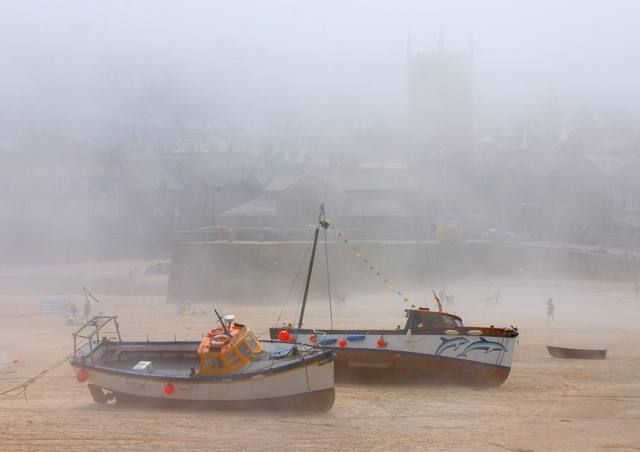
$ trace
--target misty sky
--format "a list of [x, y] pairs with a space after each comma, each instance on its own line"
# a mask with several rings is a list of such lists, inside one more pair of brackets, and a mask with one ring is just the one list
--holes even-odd
[[[414, 52], [435, 51], [440, 30], [444, 34], [445, 50], [467, 51], [471, 35], [474, 42], [475, 129], [501, 123], [508, 129], [519, 119], [538, 114], [553, 84], [562, 107], [564, 123], [579, 105], [626, 109], [640, 117], [640, 62], [640, 4], [636, 1], [369, 1], [135, 1], [4, 1], [0, 5], [0, 108], [24, 107], [72, 112], [116, 103], [144, 105], [147, 111], [155, 106], [181, 103], [241, 119], [273, 116], [346, 131], [358, 124], [406, 126], [407, 81], [406, 40], [410, 33]], [[118, 57], [123, 55], [149, 65], [148, 73], [158, 82], [132, 84]], [[169, 93], [181, 81], [183, 87], [159, 101], [154, 91]], [[146, 49], [161, 57], [147, 57]], [[189, 72], [175, 74], [177, 67]], [[175, 53], [174, 61], [165, 57]]]

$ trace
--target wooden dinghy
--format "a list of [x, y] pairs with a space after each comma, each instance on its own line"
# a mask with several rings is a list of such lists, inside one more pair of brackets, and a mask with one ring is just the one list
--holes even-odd
[[605, 359], [607, 350], [602, 350], [580, 349], [558, 347], [550, 346], [546, 346], [551, 356], [555, 358], [562, 359]]

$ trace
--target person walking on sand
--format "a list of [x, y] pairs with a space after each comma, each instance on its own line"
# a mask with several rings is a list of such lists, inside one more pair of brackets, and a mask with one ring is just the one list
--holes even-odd
[[553, 321], [554, 319], [554, 315], [555, 307], [553, 303], [552, 298], [550, 298], [547, 302], [547, 309], [548, 321]]
[[342, 307], [346, 308], [346, 291], [342, 288], [338, 291], [337, 296], [336, 307]]
[[70, 302], [70, 306], [69, 311], [72, 316], [73, 321], [72, 325], [75, 325], [77, 321], [77, 318], [78, 310], [76, 306], [73, 302]]
[[92, 312], [89, 299], [87, 299], [84, 306], [84, 315], [83, 319], [84, 323], [90, 322], [88, 321], [91, 320], [92, 316]]

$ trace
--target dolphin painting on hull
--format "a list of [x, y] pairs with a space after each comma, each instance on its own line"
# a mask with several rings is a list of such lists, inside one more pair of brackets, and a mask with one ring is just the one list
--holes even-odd
[[466, 338], [462, 337], [457, 337], [452, 339], [448, 339], [444, 337], [440, 337], [443, 342], [436, 350], [435, 355], [438, 356], [442, 354], [446, 350], [452, 348], [454, 352], [458, 350], [459, 347], [469, 342]]
[[484, 354], [496, 351], [507, 351], [507, 349], [501, 344], [497, 342], [488, 341], [482, 337], [481, 337], [479, 341], [469, 344], [464, 350], [461, 354], [457, 355], [457, 357], [467, 357], [467, 353], [471, 351], [478, 350], [484, 350]]

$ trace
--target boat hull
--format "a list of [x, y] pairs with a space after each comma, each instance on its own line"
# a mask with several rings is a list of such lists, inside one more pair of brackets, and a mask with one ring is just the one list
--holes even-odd
[[566, 348], [550, 346], [546, 346], [551, 356], [555, 358], [562, 359], [606, 359], [606, 354], [607, 350], [598, 350], [580, 349]]
[[[498, 387], [506, 381], [510, 372], [517, 333], [509, 336], [484, 334], [476, 336], [465, 334], [450, 336], [441, 331], [436, 333], [426, 333], [391, 330], [338, 332], [334, 330], [325, 332], [325, 336], [315, 333], [318, 339], [324, 342], [323, 347], [333, 350], [337, 356], [335, 363], [335, 378], [337, 382], [378, 383], [401, 383], [487, 387]], [[313, 331], [303, 330], [299, 332], [291, 332], [298, 342], [310, 341]], [[381, 338], [384, 342], [383, 347], [377, 343]], [[272, 335], [278, 332], [273, 328]]]
[[310, 393], [299, 394], [268, 398], [236, 401], [198, 400], [191, 399], [187, 400], [175, 400], [162, 397], [152, 398], [126, 393], [114, 393], [114, 398], [118, 404], [128, 405], [161, 406], [184, 406], [229, 411], [239, 411], [250, 410], [273, 411], [320, 412], [327, 412], [333, 407], [335, 400], [335, 388], [331, 388]]
[[339, 350], [335, 365], [335, 378], [337, 382], [356, 383], [398, 383], [487, 387], [498, 387], [506, 381], [510, 372], [510, 367], [443, 358], [429, 355], [392, 351], [362, 350]]

